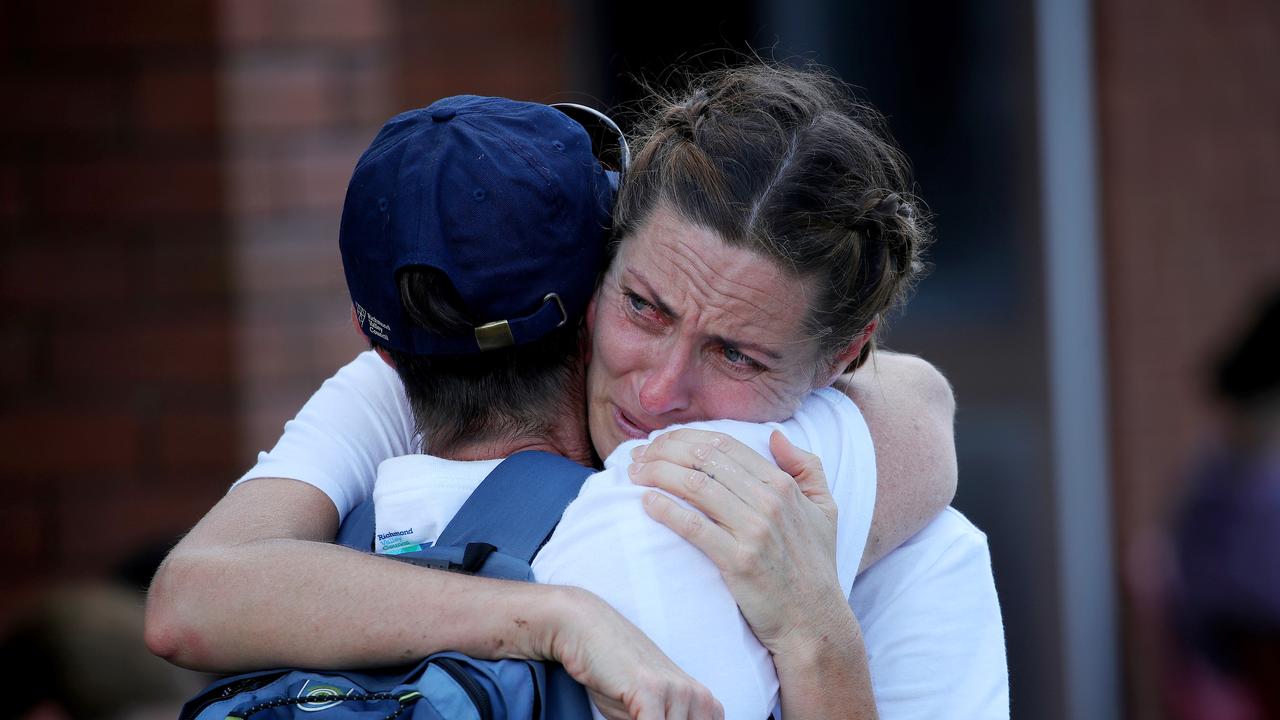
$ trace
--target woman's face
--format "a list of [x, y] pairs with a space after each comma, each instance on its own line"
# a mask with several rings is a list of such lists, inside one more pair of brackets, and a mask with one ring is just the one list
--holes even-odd
[[802, 321], [809, 306], [810, 284], [785, 273], [770, 259], [746, 249], [728, 246], [713, 232], [687, 222], [660, 206], [643, 226], [624, 240], [587, 314], [592, 337], [592, 356], [588, 371], [589, 429], [597, 451], [604, 458], [620, 443], [674, 423], [723, 418], [762, 422], [780, 420], [792, 415], [808, 392], [831, 379], [818, 368], [817, 344], [803, 336]]

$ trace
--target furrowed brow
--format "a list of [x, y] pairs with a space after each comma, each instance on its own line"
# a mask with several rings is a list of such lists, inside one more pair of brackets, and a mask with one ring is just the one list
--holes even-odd
[[639, 285], [643, 287], [648, 296], [648, 300], [664, 314], [673, 318], [678, 318], [679, 316], [660, 296], [654, 286], [640, 273], [634, 270], [628, 269], [627, 272], [633, 276]]
[[[654, 286], [639, 272], [629, 268], [626, 272], [632, 276], [637, 284], [641, 286], [648, 297], [648, 301], [664, 314], [675, 319], [679, 318], [678, 314], [662, 300]], [[783, 356], [777, 352], [755, 343], [736, 340], [720, 336], [712, 337], [718, 343], [728, 345], [764, 356], [774, 361], [781, 361]]]

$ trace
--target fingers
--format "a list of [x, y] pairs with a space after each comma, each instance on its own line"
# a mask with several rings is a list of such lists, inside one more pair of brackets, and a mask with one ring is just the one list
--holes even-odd
[[718, 482], [718, 477], [728, 474], [724, 468], [708, 466], [706, 471], [692, 469], [662, 459], [646, 462], [636, 462], [630, 465], [628, 470], [634, 484], [661, 489], [688, 502], [707, 515], [718, 524], [732, 527], [737, 522], [741, 522], [749, 511], [749, 507], [740, 497], [729, 490], [723, 482]]
[[671, 720], [688, 720], [693, 717], [690, 711], [690, 698], [691, 692], [687, 692], [675, 691], [668, 700], [667, 707], [667, 717]]
[[645, 447], [646, 454], [650, 451], [664, 452], [663, 448], [670, 444], [682, 446], [694, 455], [690, 459], [698, 459], [699, 455], [706, 457], [715, 456], [722, 460], [726, 458], [736, 463], [749, 473], [763, 478], [777, 471], [775, 464], [755, 450], [736, 439], [723, 433], [685, 428], [681, 428], [661, 435]]
[[661, 436], [648, 445], [641, 446], [633, 451], [633, 459], [640, 461], [664, 460], [688, 468], [703, 471], [749, 504], [754, 504], [762, 489], [773, 487], [784, 488], [792, 483], [790, 476], [778, 468], [774, 463], [735, 439], [720, 433], [682, 429]]
[[666, 526], [703, 552], [718, 566], [723, 567], [732, 556], [736, 543], [733, 537], [723, 528], [716, 524], [701, 512], [684, 507], [670, 498], [655, 491], [651, 491], [644, 494], [644, 507], [649, 516]]
[[699, 686], [695, 689], [689, 688], [682, 692], [677, 692], [669, 703], [667, 718], [673, 720], [683, 718], [690, 720], [723, 720], [724, 716], [723, 706], [704, 688]]
[[709, 720], [724, 720], [725, 715], [722, 704], [708, 693], [707, 693], [698, 706], [696, 718], [706, 718]]
[[793, 477], [803, 493], [812, 500], [831, 497], [829, 487], [819, 456], [803, 450], [791, 443], [783, 433], [775, 430], [770, 437], [770, 449], [778, 463], [779, 468]]
[[620, 701], [606, 697], [592, 690], [587, 690], [592, 703], [608, 720], [724, 720], [723, 706], [705, 688], [686, 676], [680, 683], [673, 682], [661, 689], [653, 688], [639, 691], [635, 696]]
[[724, 715], [722, 706], [705, 687], [698, 685], [690, 677], [688, 685], [671, 689], [667, 694], [665, 717], [669, 720], [722, 720]]
[[660, 702], [647, 701], [641, 704], [636, 710], [634, 714], [635, 720], [666, 720], [666, 715]]

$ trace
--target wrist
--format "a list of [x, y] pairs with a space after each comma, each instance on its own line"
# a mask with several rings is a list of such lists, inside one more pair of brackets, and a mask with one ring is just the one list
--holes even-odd
[[[486, 583], [480, 593], [473, 590], [467, 594], [468, 605], [456, 618], [454, 644], [448, 647], [479, 657], [496, 659], [505, 658], [540, 660], [558, 660], [557, 648], [566, 634], [572, 630], [572, 618], [577, 602], [573, 592], [574, 588], [478, 578], [466, 579]], [[479, 608], [488, 608], [480, 614], [487, 618], [484, 622], [485, 631], [478, 633], [468, 629]]]
[[824, 637], [837, 637], [858, 625], [846, 598], [833, 579], [831, 587], [820, 591], [816, 590], [803, 594], [798, 594], [788, 606], [788, 615], [777, 630], [767, 636], [757, 631], [757, 636], [772, 655], [792, 656], [809, 652], [812, 647], [819, 645]]
[[823, 718], [842, 717], [872, 720], [878, 716], [861, 627], [852, 611], [845, 604], [843, 613], [832, 615], [818, 630], [816, 635], [795, 639], [774, 655], [774, 664], [778, 674], [783, 712], [788, 718]]
[[814, 668], [829, 667], [828, 663], [848, 658], [852, 655], [865, 655], [860, 625], [847, 603], [842, 601], [808, 617], [809, 621], [795, 631], [773, 643], [769, 649], [780, 672], [784, 666], [803, 672]]
[[583, 642], [582, 631], [588, 623], [587, 619], [592, 613], [594, 603], [604, 604], [594, 595], [579, 588], [567, 586], [543, 586], [549, 588], [549, 598], [545, 606], [544, 631], [538, 634], [539, 649], [542, 659], [563, 663], [579, 651]]

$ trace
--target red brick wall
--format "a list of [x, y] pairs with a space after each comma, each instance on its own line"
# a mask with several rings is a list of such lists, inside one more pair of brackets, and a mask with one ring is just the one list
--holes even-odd
[[191, 3], [120, 2], [0, 3], [0, 302], [0, 483], [1, 620], [19, 594], [58, 577], [100, 574], [148, 540], [173, 537], [196, 521], [327, 376], [364, 346], [351, 329], [337, 246], [338, 221], [347, 180], [359, 154], [390, 115], [452, 93], [471, 92], [546, 99], [568, 88], [566, 10], [558, 1], [459, 3], [398, 0], [213, 0]]
[[[1110, 385], [1116, 530], [1122, 564], [1143, 532], [1160, 521], [1180, 490], [1180, 477], [1211, 431], [1213, 407], [1203, 387], [1212, 354], [1240, 329], [1264, 290], [1280, 285], [1280, 242], [1270, 216], [1280, 205], [1280, 76], [1276, 66], [1280, 43], [1280, 5], [1268, 0], [1229, 0], [1213, 3], [1120, 0], [1096, 3], [1096, 15], [1103, 213], [1111, 371]], [[1151, 634], [1143, 631], [1141, 613], [1129, 608], [1126, 626], [1130, 718], [1157, 717], [1153, 680], [1160, 652]]]
[[0, 563], [6, 588], [0, 614], [26, 589], [49, 578], [102, 571], [143, 543], [175, 536], [198, 509], [212, 502], [230, 470], [234, 422], [230, 286], [224, 228], [213, 7], [208, 3], [163, 4], [133, 2], [5, 3], [0, 13], [0, 230], [0, 476]]
[[225, 0], [223, 34], [227, 56], [225, 84], [235, 274], [241, 426], [238, 457], [245, 463], [277, 437], [281, 427], [326, 376], [365, 346], [349, 325], [350, 310], [336, 245], [342, 199], [354, 163], [384, 121], [393, 114], [456, 93], [497, 94], [544, 100], [567, 88], [567, 29], [562, 4], [548, 0], [460, 5], [456, 3], [367, 0], [340, 2]]
[[395, 67], [395, 52], [389, 41], [396, 17], [392, 3], [378, 0], [340, 1], [220, 0], [226, 159], [229, 167], [227, 188], [235, 313], [235, 348], [239, 425], [235, 460], [237, 473], [252, 463], [255, 451], [273, 443], [284, 423], [324, 379], [363, 347], [348, 322], [349, 312], [337, 243], [338, 224], [346, 186], [356, 160], [393, 108], [389, 92]]

